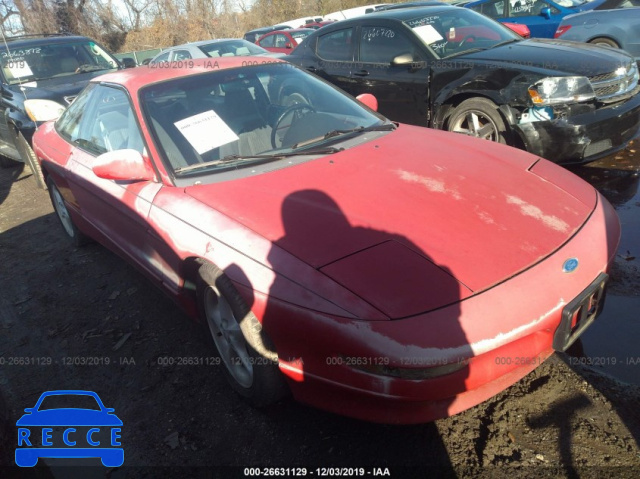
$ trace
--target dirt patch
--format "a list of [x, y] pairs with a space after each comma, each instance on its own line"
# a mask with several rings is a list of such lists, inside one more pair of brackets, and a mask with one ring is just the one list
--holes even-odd
[[[393, 477], [426, 473], [444, 477], [454, 475], [540, 477], [636, 477], [640, 468], [640, 427], [639, 388], [619, 382], [594, 370], [571, 363], [567, 356], [557, 354], [523, 380], [492, 399], [464, 413], [431, 424], [399, 427], [369, 424], [318, 411], [287, 400], [267, 410], [250, 409], [229, 388], [219, 367], [206, 365], [162, 366], [157, 358], [206, 357], [214, 355], [206, 334], [145, 279], [114, 254], [95, 244], [78, 249], [70, 245], [53, 213], [47, 193], [35, 188], [29, 170], [0, 170], [0, 255], [2, 262], [0, 280], [0, 356], [6, 359], [0, 370], [0, 415], [6, 419], [0, 429], [2, 465], [12, 465], [16, 422], [25, 407], [32, 407], [43, 390], [67, 388], [95, 390], [124, 422], [123, 441], [126, 468], [120, 471], [126, 477], [156, 477], [163, 474], [148, 466], [239, 466], [306, 467], [315, 471], [315, 467], [388, 467]], [[30, 358], [28, 363], [7, 364], [7, 358]], [[619, 290], [625, 293], [638, 290], [637, 282]], [[90, 364], [81, 362], [78, 358], [94, 358]], [[623, 271], [613, 277], [630, 276]]]

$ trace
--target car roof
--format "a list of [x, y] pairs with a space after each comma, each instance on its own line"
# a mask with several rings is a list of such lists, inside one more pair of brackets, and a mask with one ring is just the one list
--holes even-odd
[[10, 37], [5, 38], [9, 47], [37, 45], [48, 44], [67, 43], [71, 41], [76, 41], [80, 40], [87, 41], [87, 40], [91, 41], [88, 37], [71, 35], [57, 35], [53, 34], [51, 35], [26, 36]]
[[214, 39], [197, 41], [183, 44], [165, 48], [163, 51], [164, 52], [180, 48], [190, 47], [192, 46], [197, 47], [203, 45], [207, 45], [219, 43], [223, 42], [234, 41], [246, 42], [246, 40], [239, 38], [224, 38], [222, 39]]
[[419, 6], [377, 11], [363, 16], [355, 17], [348, 20], [365, 20], [373, 18], [396, 19], [403, 21], [411, 19], [419, 16], [422, 14], [431, 14], [447, 9], [461, 8], [443, 3], [438, 5], [426, 6]]
[[[91, 80], [92, 83], [113, 83], [125, 86], [133, 94], [146, 85], [167, 80], [210, 72], [240, 67], [253, 63], [260, 64], [264, 63], [264, 57], [248, 56], [234, 56], [230, 57], [221, 57], [194, 59], [184, 62], [169, 63], [163, 68], [156, 68], [148, 66], [126, 69], [102, 75]], [[271, 58], [268, 63], [287, 63], [276, 58]]]

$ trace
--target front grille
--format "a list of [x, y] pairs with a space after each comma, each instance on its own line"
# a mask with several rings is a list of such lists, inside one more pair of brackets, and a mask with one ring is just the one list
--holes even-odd
[[597, 100], [606, 103], [612, 103], [629, 97], [636, 93], [639, 89], [639, 76], [638, 67], [636, 63], [632, 61], [627, 65], [619, 68], [613, 72], [593, 76], [589, 78], [594, 90]]
[[72, 96], [65, 96], [64, 99], [66, 101], [67, 105], [69, 105], [74, 101], [77, 96], [78, 95], [74, 95]]

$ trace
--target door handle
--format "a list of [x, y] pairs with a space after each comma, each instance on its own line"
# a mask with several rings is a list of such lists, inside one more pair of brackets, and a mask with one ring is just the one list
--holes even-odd
[[354, 75], [364, 77], [369, 75], [369, 71], [365, 70], [361, 70], [357, 72], [354, 72]]

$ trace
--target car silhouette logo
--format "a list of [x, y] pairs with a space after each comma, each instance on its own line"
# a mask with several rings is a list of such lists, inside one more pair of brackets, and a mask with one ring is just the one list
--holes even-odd
[[[34, 407], [25, 409], [25, 414], [16, 423], [18, 430], [18, 446], [15, 451], [15, 463], [21, 467], [34, 467], [40, 458], [100, 458], [103, 465], [107, 467], [120, 467], [124, 462], [124, 451], [120, 443], [122, 421], [114, 414], [114, 409], [105, 407], [96, 392], [80, 390], [59, 390], [43, 392]], [[64, 407], [69, 404], [81, 404], [83, 407]]]

